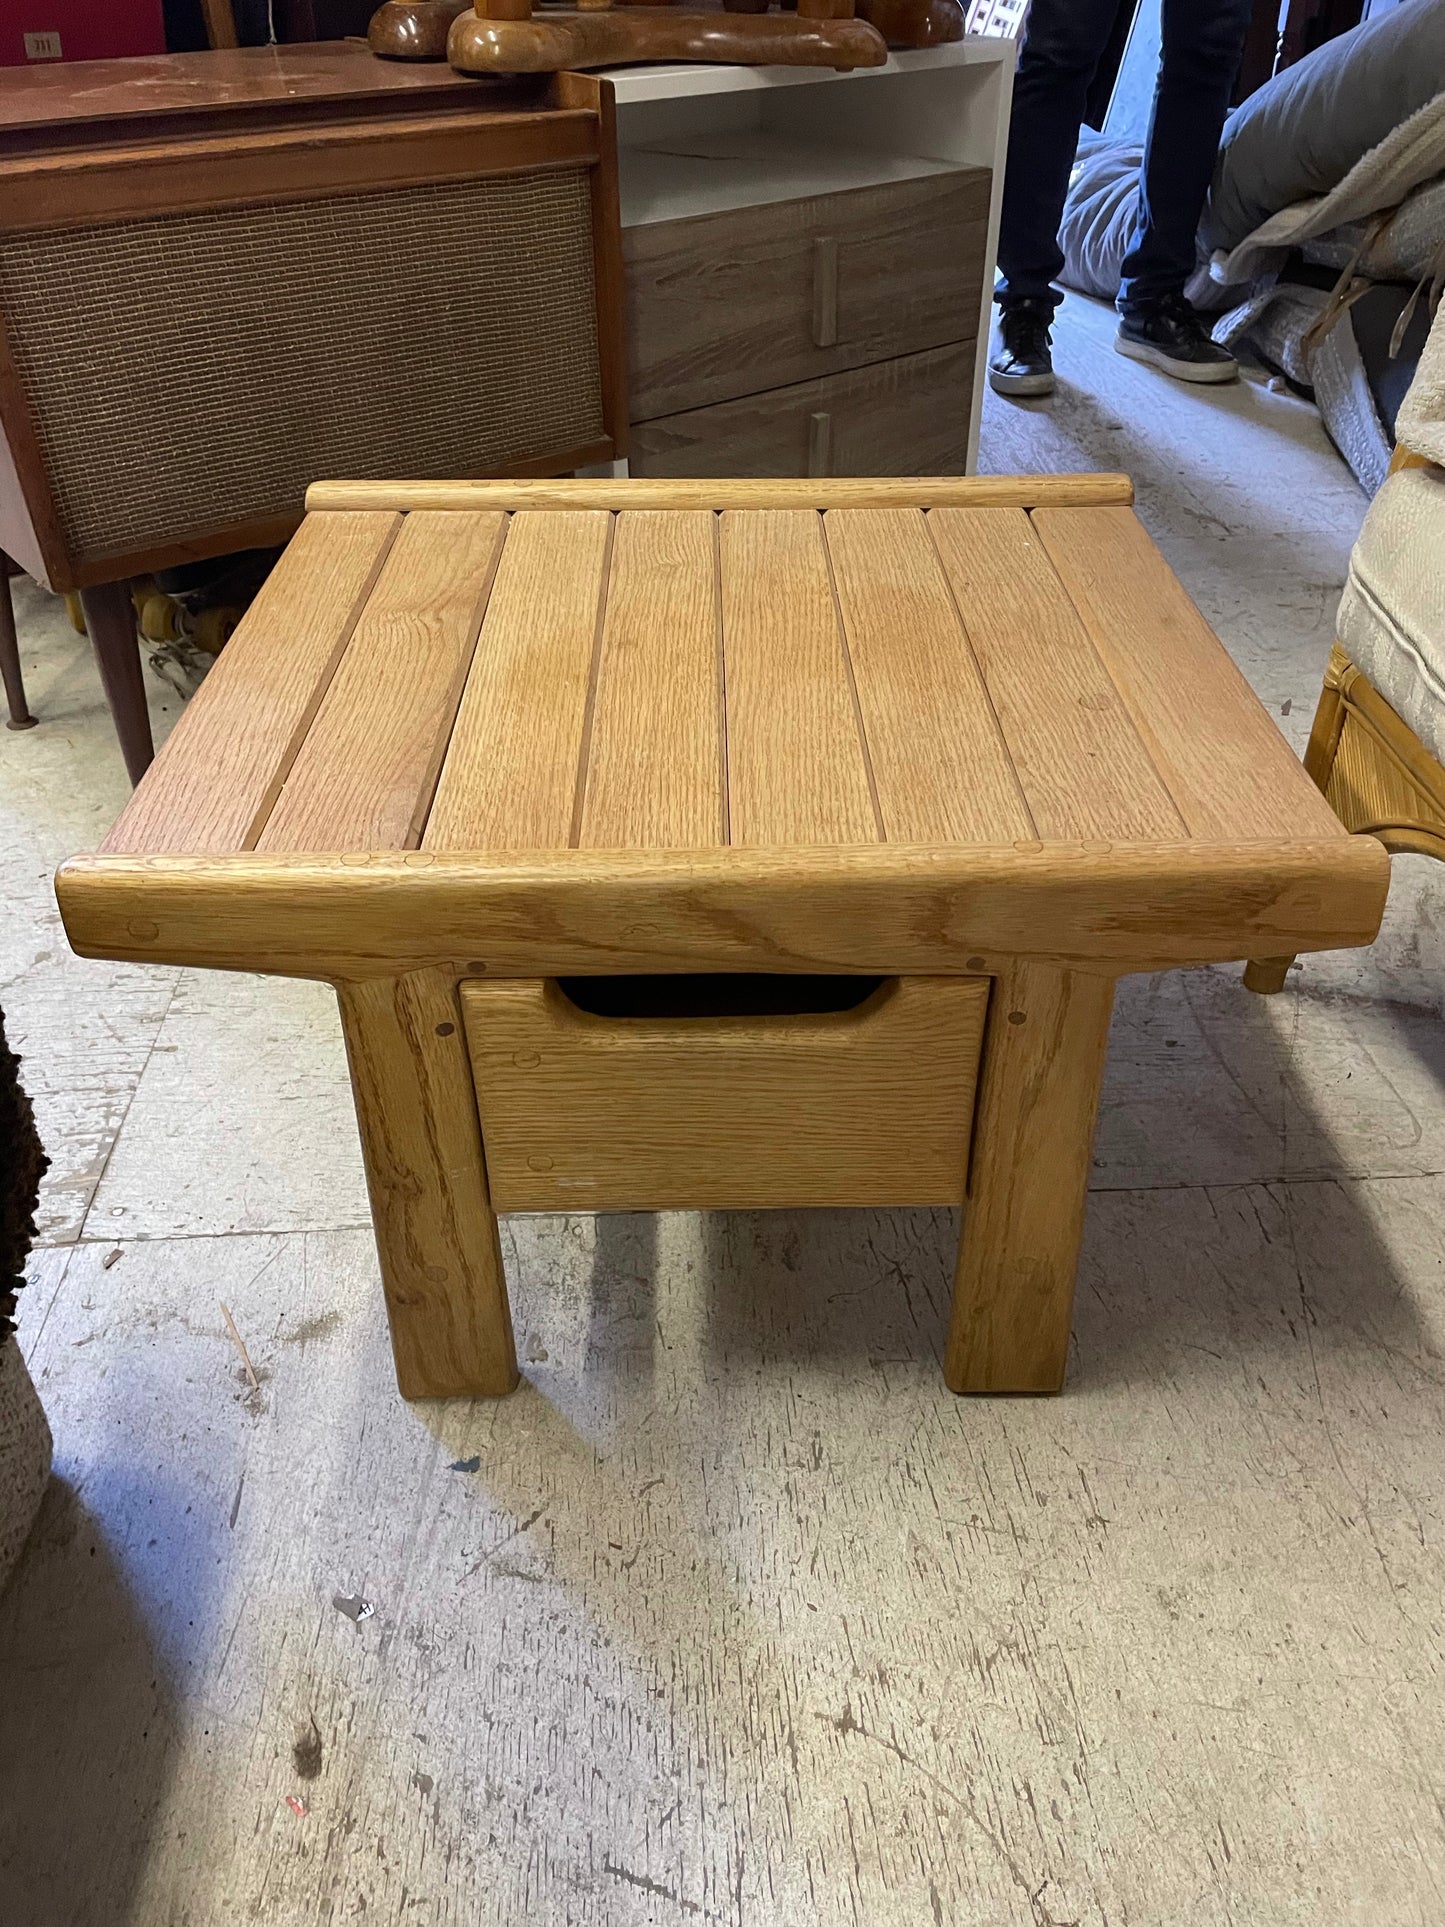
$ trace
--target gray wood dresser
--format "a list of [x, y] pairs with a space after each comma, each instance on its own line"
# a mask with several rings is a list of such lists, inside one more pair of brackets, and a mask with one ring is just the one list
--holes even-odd
[[632, 474], [643, 477], [908, 475], [962, 473], [973, 469], [1013, 43], [976, 40], [891, 58], [887, 68], [846, 76], [780, 69], [640, 69], [616, 74]]
[[632, 473], [644, 476], [962, 473], [967, 464], [971, 400], [991, 184], [986, 168], [960, 168], [906, 180], [628, 228], [624, 234]]

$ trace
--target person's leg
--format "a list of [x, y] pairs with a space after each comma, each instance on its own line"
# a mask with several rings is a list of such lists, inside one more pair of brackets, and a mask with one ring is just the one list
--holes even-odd
[[1002, 279], [996, 298], [1004, 309], [1023, 301], [1046, 302], [1051, 310], [1058, 298], [1050, 285], [1062, 265], [1058, 231], [1086, 101], [1087, 91], [1117, 11], [1118, 0], [1033, 0], [1015, 79], [998, 248], [998, 265]]
[[1118, 306], [1126, 317], [1165, 298], [1180, 295], [1195, 266], [1195, 235], [1209, 185], [1252, 10], [1251, 0], [1163, 0], [1161, 73], [1149, 126], [1142, 171], [1138, 223], [1122, 268]]

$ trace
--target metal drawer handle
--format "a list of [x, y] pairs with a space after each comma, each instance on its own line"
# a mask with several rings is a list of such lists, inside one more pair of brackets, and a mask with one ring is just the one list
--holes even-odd
[[812, 326], [814, 343], [819, 349], [835, 346], [838, 340], [838, 244], [835, 238], [823, 237], [813, 241], [813, 305]]
[[807, 472], [809, 478], [826, 477], [831, 474], [832, 452], [832, 420], [830, 412], [822, 411], [810, 414], [809, 421], [808, 463]]

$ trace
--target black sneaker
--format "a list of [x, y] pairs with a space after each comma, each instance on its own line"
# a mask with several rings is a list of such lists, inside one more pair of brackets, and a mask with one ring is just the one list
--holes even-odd
[[1050, 334], [1053, 304], [1038, 300], [1023, 300], [1001, 309], [997, 341], [989, 365], [989, 383], [997, 393], [1015, 397], [1043, 396], [1053, 392], [1056, 384], [1051, 355]]
[[1166, 296], [1157, 302], [1126, 314], [1121, 318], [1114, 346], [1119, 353], [1153, 366], [1178, 379], [1195, 383], [1220, 383], [1235, 380], [1239, 371], [1235, 358], [1212, 341], [1202, 318], [1182, 294]]

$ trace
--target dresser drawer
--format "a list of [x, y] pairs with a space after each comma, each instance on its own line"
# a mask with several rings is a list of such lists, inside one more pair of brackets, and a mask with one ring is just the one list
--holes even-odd
[[968, 342], [636, 425], [631, 435], [630, 472], [639, 477], [754, 477], [936, 475], [965, 472], [975, 365], [975, 341]]
[[632, 420], [640, 422], [956, 342], [977, 333], [991, 177], [987, 169], [968, 168], [895, 183], [627, 228], [623, 231]]
[[463, 984], [461, 992], [492, 1201], [497, 1210], [695, 1209], [960, 1203], [964, 1192], [979, 1051], [989, 988], [987, 979], [895, 978], [871, 988], [859, 1007], [830, 1013], [619, 1017], [583, 1011], [551, 980]]

